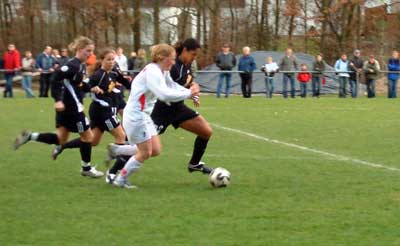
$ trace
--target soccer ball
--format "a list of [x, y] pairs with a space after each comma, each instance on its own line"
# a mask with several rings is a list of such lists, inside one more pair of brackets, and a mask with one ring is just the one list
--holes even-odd
[[210, 173], [209, 177], [209, 181], [212, 186], [216, 188], [229, 186], [230, 180], [230, 172], [224, 168], [220, 167], [217, 167]]

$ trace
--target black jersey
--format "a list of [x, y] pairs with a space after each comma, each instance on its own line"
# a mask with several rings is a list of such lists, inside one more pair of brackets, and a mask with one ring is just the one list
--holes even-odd
[[113, 71], [108, 72], [100, 68], [94, 72], [94, 73], [90, 78], [89, 84], [91, 88], [98, 86], [103, 90], [104, 94], [96, 94], [92, 93], [92, 97], [94, 102], [99, 105], [105, 107], [116, 107], [118, 103], [117, 98], [118, 94], [120, 94], [120, 90], [116, 88], [116, 83], [118, 82], [124, 85], [125, 87], [130, 88], [130, 84], [129, 80], [125, 79], [121, 71], [117, 65], [111, 70]]
[[86, 65], [79, 60], [79, 59], [75, 57], [70, 59], [66, 64], [57, 69], [52, 79], [52, 86], [53, 96], [56, 101], [62, 101], [65, 106], [65, 111], [70, 112], [83, 112], [83, 92], [88, 92], [90, 89], [88, 85], [89, 80], [86, 77]]
[[175, 65], [173, 66], [172, 67], [170, 71], [171, 78], [176, 82], [182, 86], [189, 87], [189, 85], [192, 81], [191, 68], [191, 64], [186, 65], [180, 61], [181, 60], [177, 57]]

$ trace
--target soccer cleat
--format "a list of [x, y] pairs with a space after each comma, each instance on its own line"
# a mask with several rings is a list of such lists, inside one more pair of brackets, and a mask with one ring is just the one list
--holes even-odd
[[20, 135], [19, 134], [15, 140], [14, 145], [14, 150], [16, 150], [21, 146], [29, 141], [30, 139], [31, 132], [27, 131], [28, 130], [23, 130]]
[[86, 171], [82, 169], [81, 171], [81, 175], [84, 176], [95, 178], [99, 178], [105, 175], [104, 174], [104, 173], [100, 171], [96, 170], [96, 168], [95, 167], [91, 167], [91, 169], [87, 171]]
[[59, 154], [61, 154], [63, 150], [61, 145], [58, 145], [53, 149], [52, 154], [52, 159], [55, 160], [56, 160]]
[[117, 155], [115, 153], [115, 144], [111, 143], [107, 145], [107, 153], [105, 161], [107, 167], [108, 166], [109, 166], [111, 162], [115, 159], [116, 159]]
[[110, 173], [109, 174], [109, 170], [107, 170], [105, 179], [106, 181], [106, 183], [111, 184], [113, 184], [117, 176], [116, 174]]
[[137, 189], [138, 187], [129, 183], [127, 179], [123, 178], [118, 178], [114, 180], [113, 185], [121, 188], [132, 189]]
[[213, 169], [204, 165], [206, 164], [204, 162], [200, 162], [196, 165], [194, 165], [189, 163], [188, 166], [188, 171], [191, 173], [197, 171], [202, 172], [204, 174], [209, 174], [211, 173]]

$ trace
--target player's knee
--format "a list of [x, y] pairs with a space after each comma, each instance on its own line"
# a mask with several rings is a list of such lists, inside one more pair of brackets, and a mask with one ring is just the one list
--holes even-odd
[[151, 153], [151, 156], [154, 157], [160, 155], [161, 151], [161, 148], [154, 148]]
[[201, 137], [205, 139], [210, 139], [212, 135], [212, 130], [211, 126], [207, 124], [207, 127], [205, 128]]

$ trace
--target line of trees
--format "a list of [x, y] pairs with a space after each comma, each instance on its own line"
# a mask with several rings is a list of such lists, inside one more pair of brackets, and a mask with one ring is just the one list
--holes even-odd
[[[47, 44], [57, 47], [65, 46], [76, 36], [85, 35], [94, 39], [98, 46], [123, 46], [127, 50], [137, 50], [150, 39], [155, 43], [163, 42], [172, 43], [177, 39], [193, 36], [200, 40], [203, 46], [200, 64], [205, 64], [210, 62], [222, 43], [229, 42], [238, 52], [241, 46], [247, 45], [258, 50], [281, 50], [290, 45], [296, 50], [311, 53], [323, 52], [328, 60], [337, 56], [340, 52], [362, 47], [364, 43], [386, 35], [383, 28], [381, 33], [377, 33], [372, 37], [363, 36], [364, 30], [368, 28], [365, 24], [365, 7], [371, 0], [220, 0], [104, 0], [0, 0], [0, 47], [5, 48], [8, 42], [15, 42], [19, 48], [40, 51]], [[168, 16], [161, 15], [164, 8], [174, 6], [177, 10]], [[400, 44], [400, 37], [397, 36], [396, 44]], [[56, 6], [58, 11], [50, 11]], [[393, 5], [399, 1], [392, 1]], [[373, 48], [369, 42], [369, 48]]]

